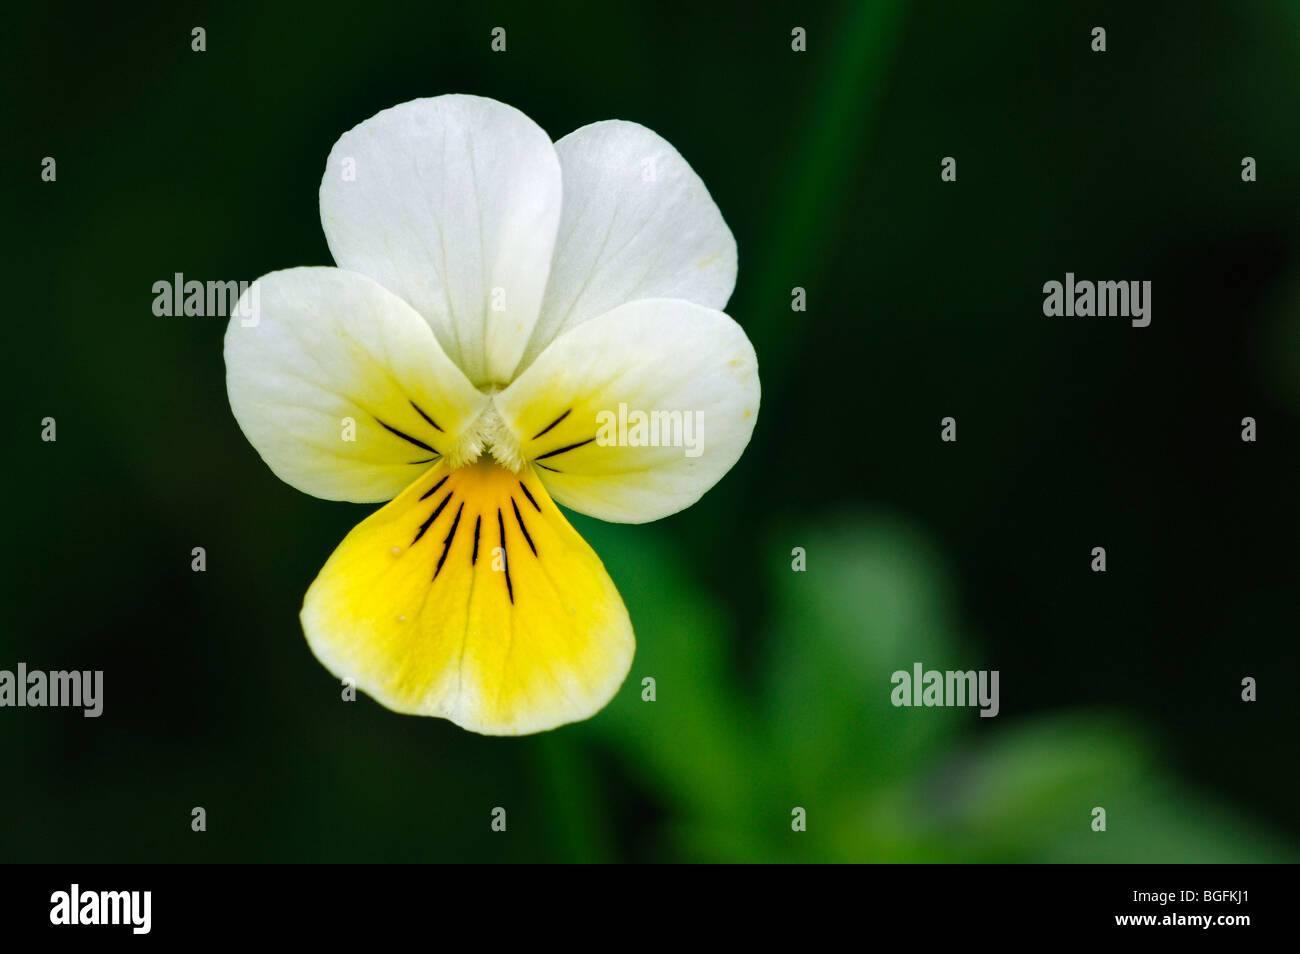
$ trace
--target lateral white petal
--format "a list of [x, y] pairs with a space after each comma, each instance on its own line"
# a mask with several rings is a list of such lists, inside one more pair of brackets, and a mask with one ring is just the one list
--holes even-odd
[[609, 521], [645, 523], [692, 505], [734, 465], [748, 443], [758, 414], [760, 390], [755, 351], [742, 329], [725, 313], [681, 300], [651, 299], [628, 303], [566, 331], [549, 346], [512, 385], [495, 397], [496, 407], [553, 497], [570, 508]]
[[459, 433], [485, 408], [488, 398], [476, 390], [442, 350], [427, 323], [408, 304], [366, 276], [334, 268], [312, 267], [272, 272], [249, 286], [229, 324], [225, 338], [228, 395], [234, 416], [250, 442], [276, 475], [297, 489], [321, 498], [362, 502], [389, 500], [403, 490], [447, 452]]

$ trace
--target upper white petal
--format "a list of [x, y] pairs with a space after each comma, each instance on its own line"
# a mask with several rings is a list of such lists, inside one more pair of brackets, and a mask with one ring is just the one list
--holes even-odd
[[584, 126], [555, 143], [563, 172], [563, 213], [541, 314], [520, 367], [528, 365], [558, 334], [627, 302], [649, 298], [681, 299], [720, 310], [726, 305], [735, 284], [737, 265], [737, 244], [703, 182], [672, 145], [652, 131], [636, 123], [613, 120]]
[[561, 172], [555, 149], [546, 133], [519, 110], [490, 99], [464, 95], [447, 95], [408, 102], [382, 111], [343, 135], [332, 149], [320, 189], [321, 218], [328, 244], [339, 266], [368, 275], [409, 302], [429, 322], [444, 350], [476, 386], [506, 383], [519, 362], [537, 320], [549, 270], [561, 209]]

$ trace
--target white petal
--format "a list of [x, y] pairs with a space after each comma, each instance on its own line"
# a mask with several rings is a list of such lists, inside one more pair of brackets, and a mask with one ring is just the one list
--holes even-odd
[[516, 108], [476, 96], [448, 95], [408, 102], [383, 111], [343, 135], [332, 149], [320, 191], [321, 218], [328, 244], [339, 266], [368, 275], [405, 299], [429, 321], [445, 351], [477, 386], [506, 383], [520, 358], [537, 319], [549, 269], [561, 207], [561, 175], [555, 149], [546, 133]]
[[737, 265], [736, 242], [702, 181], [670, 143], [643, 126], [626, 121], [605, 121], [582, 127], [555, 143], [563, 172], [564, 203], [559, 235], [541, 316], [523, 359], [526, 365], [560, 333], [627, 302], [649, 298], [678, 298], [722, 310], [734, 289]]
[[[749, 441], [757, 416], [760, 394], [755, 351], [741, 328], [724, 313], [681, 300], [655, 299], [629, 303], [571, 329], [555, 340], [510, 387], [496, 396], [496, 407], [554, 498], [572, 509], [614, 522], [644, 522], [665, 516], [693, 504], [735, 464]], [[635, 429], [640, 414], [645, 414], [646, 431]], [[658, 439], [659, 446], [633, 445]]]
[[241, 298], [224, 337], [228, 393], [232, 411], [247, 438], [277, 476], [298, 489], [321, 498], [366, 502], [391, 499], [432, 466], [485, 407], [488, 399], [471, 385], [440, 348], [429, 326], [408, 304], [366, 276], [334, 268], [296, 268], [264, 275]]

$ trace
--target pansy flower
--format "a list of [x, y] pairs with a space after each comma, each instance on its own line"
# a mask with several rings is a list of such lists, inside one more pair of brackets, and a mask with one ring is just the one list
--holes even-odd
[[228, 393], [234, 415], [247, 438], [276, 476], [305, 493], [334, 501], [389, 502], [348, 533], [306, 592], [300, 618], [311, 650], [326, 668], [395, 711], [442, 717], [477, 733], [506, 735], [536, 732], [592, 716], [610, 700], [629, 672], [635, 644], [629, 614], [602, 563], [556, 505], [616, 523], [653, 521], [692, 505], [735, 464], [750, 439], [760, 401], [756, 356], [743, 330], [723, 311], [736, 277], [736, 243], [704, 184], [671, 145], [641, 125], [617, 120], [590, 124], [555, 142], [522, 112], [487, 98], [447, 94], [386, 109], [340, 137], [328, 159], [320, 190], [321, 220], [336, 267], [304, 267], [272, 272], [251, 285], [224, 337]]

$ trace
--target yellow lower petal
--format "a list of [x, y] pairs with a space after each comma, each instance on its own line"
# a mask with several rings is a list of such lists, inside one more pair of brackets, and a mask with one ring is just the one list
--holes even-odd
[[598, 557], [561, 514], [531, 470], [514, 475], [487, 458], [453, 471], [441, 462], [394, 500], [358, 525], [334, 552], [306, 594], [300, 619], [313, 653], [339, 679], [348, 679], [388, 708], [401, 712], [443, 717], [477, 733], [500, 735], [532, 733], [590, 717], [609, 701], [628, 673], [635, 647], [630, 621], [620, 596]]

